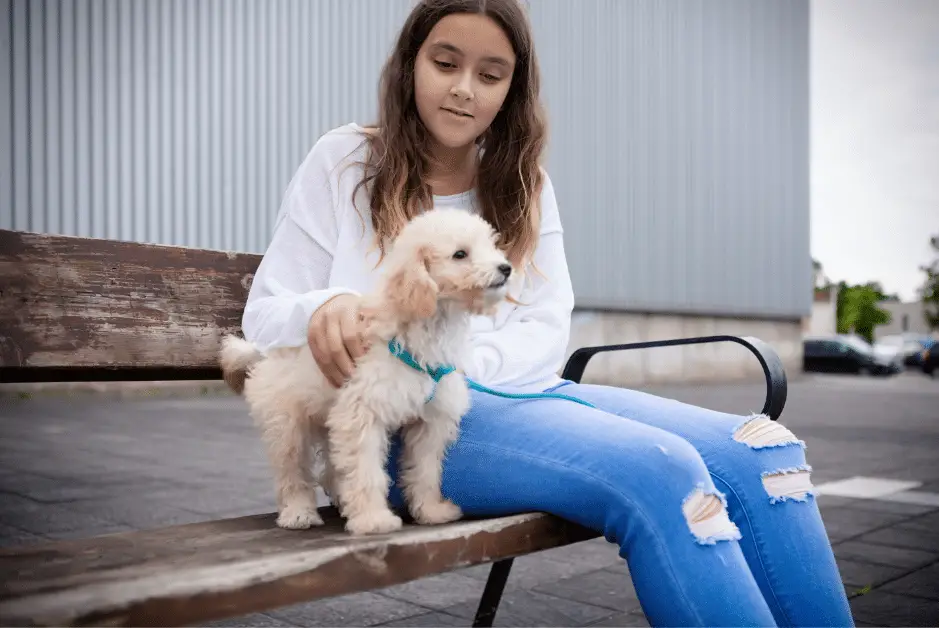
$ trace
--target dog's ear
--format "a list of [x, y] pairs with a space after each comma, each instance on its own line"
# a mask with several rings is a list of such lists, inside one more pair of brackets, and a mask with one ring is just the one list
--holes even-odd
[[437, 306], [438, 287], [431, 277], [428, 271], [429, 257], [429, 249], [422, 247], [391, 273], [388, 284], [388, 299], [402, 320], [410, 320], [430, 317], [436, 312]]

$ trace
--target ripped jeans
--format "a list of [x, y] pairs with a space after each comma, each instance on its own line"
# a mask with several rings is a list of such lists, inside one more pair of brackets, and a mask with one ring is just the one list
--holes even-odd
[[[743, 417], [721, 413], [626, 389], [565, 382], [552, 390], [588, 401], [598, 409], [558, 399], [514, 400], [473, 392], [473, 407], [463, 421], [459, 438], [449, 451], [444, 464], [443, 493], [471, 515], [492, 516], [529, 511], [545, 511], [594, 529], [621, 548], [644, 612], [652, 625], [741, 626], [853, 626], [846, 595], [811, 487], [803, 444], [784, 425], [761, 417]], [[390, 471], [395, 478], [398, 444], [395, 440]], [[400, 490], [392, 488], [392, 501], [401, 505]]]

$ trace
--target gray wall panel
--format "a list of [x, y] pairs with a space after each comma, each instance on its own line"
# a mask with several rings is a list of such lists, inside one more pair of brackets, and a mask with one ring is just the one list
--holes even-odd
[[533, 12], [545, 81], [545, 96], [553, 123], [549, 170], [556, 187], [566, 229], [573, 277], [580, 307], [794, 317], [810, 310], [808, 154], [808, 3], [767, 0], [693, 0], [593, 1], [538, 0]]
[[[264, 250], [286, 183], [318, 135], [339, 124], [373, 120], [378, 73], [412, 0], [7, 0], [8, 10], [0, 19], [0, 227], [259, 252]], [[540, 0], [530, 4], [541, 61], [552, 132], [547, 165], [561, 205], [578, 304], [583, 307], [789, 317], [809, 312], [811, 278], [808, 245], [808, 0]]]

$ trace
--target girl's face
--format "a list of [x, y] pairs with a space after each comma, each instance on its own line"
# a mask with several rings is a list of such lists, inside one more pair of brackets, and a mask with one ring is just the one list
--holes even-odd
[[511, 84], [516, 58], [512, 47], [504, 32], [495, 21], [486, 15], [474, 14], [451, 14], [441, 19], [433, 28], [419, 51], [415, 63], [415, 101], [421, 120], [437, 143], [446, 148], [460, 148], [470, 145], [485, 132], [503, 105]]

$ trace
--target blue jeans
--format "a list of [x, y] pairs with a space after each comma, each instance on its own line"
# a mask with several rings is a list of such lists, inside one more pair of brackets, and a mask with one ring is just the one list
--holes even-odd
[[[814, 496], [785, 481], [801, 473], [807, 484], [804, 446], [779, 424], [765, 424], [763, 433], [744, 436], [740, 429], [748, 418], [708, 410], [626, 389], [566, 382], [553, 390], [591, 402], [597, 409], [558, 399], [512, 400], [473, 391], [472, 408], [463, 421], [459, 438], [449, 451], [444, 464], [443, 493], [470, 515], [495, 516], [530, 511], [548, 512], [598, 531], [620, 547], [620, 555], [626, 559], [642, 608], [652, 625], [741, 626], [745, 625], [852, 626], [854, 621]], [[696, 511], [688, 499], [692, 492], [711, 500]], [[390, 473], [395, 477], [398, 443], [394, 443]], [[400, 505], [401, 493], [393, 487], [391, 500]], [[785, 480], [770, 490], [769, 476]]]

